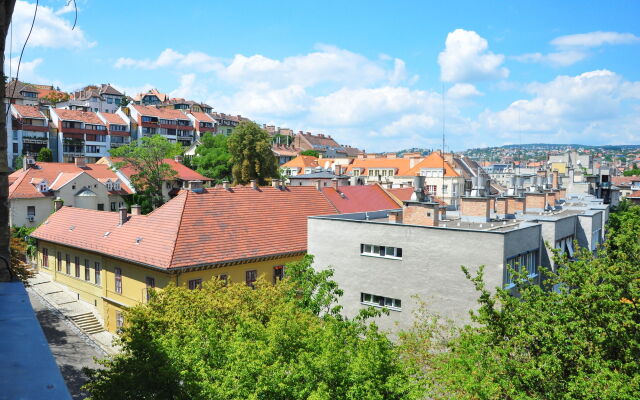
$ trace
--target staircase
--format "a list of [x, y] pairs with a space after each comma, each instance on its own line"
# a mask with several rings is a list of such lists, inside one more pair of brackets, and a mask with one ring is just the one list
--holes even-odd
[[88, 334], [93, 334], [104, 331], [104, 329], [100, 323], [90, 311], [86, 313], [78, 314], [70, 317], [73, 323], [85, 333]]

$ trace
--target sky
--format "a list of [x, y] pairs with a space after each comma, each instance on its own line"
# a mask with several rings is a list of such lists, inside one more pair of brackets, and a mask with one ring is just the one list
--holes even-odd
[[[634, 1], [401, 1], [199, 1], [118, 1], [78, 0], [77, 24], [73, 30], [75, 10], [64, 0], [42, 0], [20, 67], [20, 80], [57, 86], [66, 91], [89, 84], [110, 83], [130, 96], [154, 87], [173, 96], [205, 102], [219, 112], [243, 115], [257, 122], [333, 136], [340, 142], [371, 151], [396, 151], [410, 147], [441, 148], [444, 130], [446, 151], [507, 144], [531, 143], [640, 144], [640, 2]], [[33, 19], [35, 1], [17, 1], [6, 46], [5, 71], [15, 77], [18, 58]]]

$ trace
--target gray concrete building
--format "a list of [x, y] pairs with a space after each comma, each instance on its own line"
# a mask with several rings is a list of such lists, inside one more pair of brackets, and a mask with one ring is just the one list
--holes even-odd
[[[540, 283], [540, 266], [553, 267], [551, 250], [544, 247], [546, 242], [571, 256], [575, 253], [574, 240], [581, 246], [593, 250], [602, 242], [607, 206], [589, 196], [559, 201], [553, 211], [519, 214], [517, 219], [499, 219], [493, 214], [485, 220], [450, 213], [418, 194], [416, 200], [405, 202], [402, 209], [377, 212], [312, 217], [308, 218], [308, 252], [315, 256], [314, 267], [320, 270], [329, 267], [335, 270], [334, 278], [345, 292], [340, 301], [347, 317], [354, 317], [364, 306], [386, 307], [390, 312], [377, 320], [381, 328], [396, 332], [410, 327], [421, 302], [425, 302], [429, 311], [452, 320], [459, 325], [470, 321], [469, 311], [477, 308], [478, 294], [461, 269], [464, 265], [473, 273], [484, 265], [484, 279], [488, 288], [513, 287], [512, 278], [507, 264], [528, 273], [533, 282]], [[490, 200], [471, 199], [473, 207], [462, 207], [476, 214], [484, 204], [491, 205]]]

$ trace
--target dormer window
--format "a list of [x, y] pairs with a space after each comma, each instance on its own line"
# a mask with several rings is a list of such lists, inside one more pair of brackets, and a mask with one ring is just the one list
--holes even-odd
[[38, 185], [38, 189], [40, 192], [44, 192], [48, 191], [48, 186], [46, 181], [43, 181]]
[[121, 190], [121, 185], [119, 181], [115, 181], [113, 185], [113, 189], [117, 191]]
[[113, 184], [110, 180], [106, 182], [106, 186], [108, 191], [114, 190], [113, 189]]

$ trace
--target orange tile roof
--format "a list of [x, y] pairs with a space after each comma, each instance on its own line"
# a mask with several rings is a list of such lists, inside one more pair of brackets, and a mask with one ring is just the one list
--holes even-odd
[[[50, 186], [55, 183], [55, 188], [61, 187], [63, 183], [67, 183], [71, 179], [81, 173], [86, 173], [96, 179], [107, 178], [114, 180], [118, 179], [116, 174], [107, 164], [88, 164], [83, 168], [78, 167], [73, 163], [37, 162], [35, 166], [24, 170], [20, 169], [12, 173], [9, 178], [11, 184], [9, 188], [9, 199], [22, 198], [30, 198], [47, 197], [53, 194], [49, 192], [41, 193], [33, 182], [40, 181], [45, 179]], [[124, 182], [122, 185], [122, 194], [134, 193]], [[60, 182], [55, 182], [57, 178]]]
[[16, 111], [20, 117], [27, 118], [35, 118], [44, 119], [47, 117], [35, 106], [30, 106], [24, 105], [12, 104], [12, 106]]
[[[163, 159], [163, 162], [169, 165], [176, 173], [175, 178], [185, 181], [197, 180], [204, 181], [212, 181], [212, 179], [205, 176], [199, 173], [172, 159], [166, 158], [168, 159]], [[134, 167], [126, 166], [119, 169], [119, 171], [125, 175], [129, 179], [138, 172]], [[103, 157], [107, 162], [107, 164], [114, 163], [121, 161], [121, 158], [117, 158]]]
[[213, 118], [213, 117], [206, 113], [201, 112], [197, 112], [191, 111], [190, 114], [194, 116], [197, 121], [202, 122], [209, 122], [213, 123], [217, 122]]
[[157, 117], [161, 119], [170, 120], [190, 120], [187, 115], [182, 112], [178, 110], [166, 108], [160, 108], [149, 106], [138, 105], [134, 104], [130, 104], [130, 107], [135, 108], [138, 113], [142, 115], [147, 116]]
[[118, 226], [119, 217], [118, 213], [64, 207], [52, 215], [31, 235], [35, 238], [110, 255], [139, 263], [166, 269], [194, 266], [203, 266], [226, 262], [255, 259], [261, 257], [305, 252], [307, 247], [307, 216], [334, 214], [336, 210], [321, 192], [312, 187], [290, 187], [283, 190], [270, 187], [261, 187], [257, 190], [246, 187], [237, 187], [230, 190], [209, 188], [200, 193], [183, 190], [172, 200], [148, 215], [131, 216], [123, 226]]
[[311, 156], [302, 155], [298, 155], [297, 157], [289, 161], [280, 167], [287, 168], [302, 168], [300, 169], [309, 168], [314, 168], [319, 166], [317, 157]]
[[627, 197], [632, 198], [640, 198], [640, 190], [636, 191], [635, 191], [628, 195]]
[[105, 126], [105, 125], [95, 112], [88, 112], [76, 110], [57, 109], [52, 110], [59, 116], [61, 120], [79, 121], [90, 124], [95, 125], [100, 125]]
[[449, 163], [445, 161], [441, 155], [437, 152], [433, 152], [430, 154], [408, 171], [407, 175], [414, 176], [419, 174], [422, 168], [443, 168], [443, 161], [444, 163], [445, 177], [456, 177], [460, 176], [453, 168]]
[[323, 193], [340, 213], [349, 213], [395, 209], [400, 208], [403, 203], [395, 201], [378, 183], [373, 185], [357, 186], [339, 186], [337, 191], [332, 187], [326, 187], [322, 189]]
[[410, 169], [411, 160], [402, 158], [389, 159], [385, 158], [367, 158], [365, 159], [354, 159], [352, 163], [346, 167], [346, 174], [351, 174], [355, 168], [359, 168], [363, 169], [360, 175], [368, 175], [369, 168], [391, 168], [395, 169], [395, 175], [400, 176], [407, 176]]
[[100, 115], [103, 116], [106, 121], [110, 124], [123, 125], [127, 125], [127, 124], [122, 118], [120, 115], [113, 113], [100, 112]]
[[612, 183], [617, 186], [627, 186], [631, 185], [633, 181], [640, 181], [640, 176], [613, 176], [612, 178], [611, 176]]
[[[406, 187], [402, 188], [398, 188], [384, 189], [401, 202], [405, 201], [410, 201], [412, 195], [414, 191], [413, 187]], [[438, 202], [441, 206], [445, 206], [448, 204], [443, 200], [436, 196], [431, 195], [430, 197], [432, 201]]]

